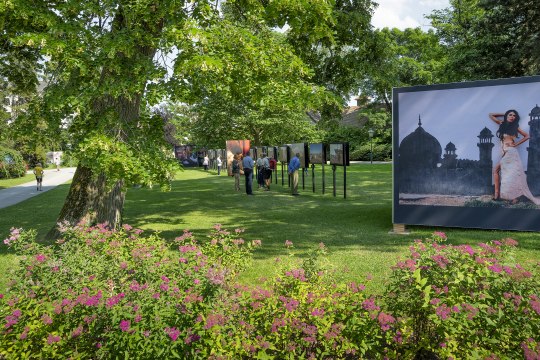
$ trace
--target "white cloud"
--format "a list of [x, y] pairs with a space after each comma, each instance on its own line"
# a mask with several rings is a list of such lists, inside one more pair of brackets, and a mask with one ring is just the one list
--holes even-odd
[[425, 15], [429, 15], [433, 10], [445, 8], [449, 6], [449, 0], [375, 0], [379, 4], [374, 13], [372, 20], [372, 25], [377, 28], [389, 27], [390, 28], [396, 27], [400, 29], [419, 27], [426, 28], [430, 27], [430, 21], [425, 19]]
[[390, 11], [387, 11], [383, 10], [375, 13], [372, 19], [372, 25], [377, 28], [382, 28], [386, 27], [393, 28], [395, 27], [400, 29], [411, 28], [416, 28], [422, 25], [415, 19], [410, 16], [401, 17], [397, 14]]

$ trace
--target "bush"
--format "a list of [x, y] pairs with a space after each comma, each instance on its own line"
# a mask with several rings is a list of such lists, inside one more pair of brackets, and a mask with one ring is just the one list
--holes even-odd
[[202, 334], [199, 358], [227, 359], [323, 359], [380, 357], [384, 352], [386, 341], [386, 332], [394, 318], [380, 312], [380, 307], [376, 305], [375, 300], [364, 293], [364, 285], [352, 283], [347, 285], [336, 285], [327, 271], [320, 267], [320, 258], [327, 250], [321, 243], [302, 264], [286, 263], [277, 277], [267, 280], [261, 287], [249, 288], [238, 286], [236, 291], [221, 299], [208, 311], [205, 322], [199, 324], [198, 332]]
[[[392, 144], [373, 144], [373, 161], [392, 161]], [[350, 160], [357, 161], [369, 161], [370, 159], [371, 147], [369, 143], [358, 146], [358, 147], [350, 152]]]
[[481, 245], [475, 249], [468, 245], [451, 246], [442, 244], [447, 237], [442, 233], [435, 233], [432, 239], [425, 241], [417, 240], [411, 248], [410, 257], [395, 266], [384, 300], [387, 311], [400, 320], [395, 330], [401, 341], [396, 344], [394, 356], [407, 358], [421, 354], [435, 354], [440, 358], [479, 359], [518, 358], [537, 359], [540, 354], [540, 287], [538, 280], [538, 263], [533, 274], [521, 266], [513, 264], [512, 250], [517, 243], [512, 238]]
[[5, 178], [12, 178], [21, 177], [25, 175], [26, 171], [26, 165], [21, 155], [18, 151], [1, 146], [0, 147], [0, 179]]
[[[109, 359], [124, 358], [153, 359], [159, 358], [224, 359], [276, 358], [287, 359], [480, 358], [484, 359], [511, 358], [537, 359], [540, 354], [540, 308], [538, 263], [532, 271], [511, 263], [514, 240], [506, 239], [474, 248], [467, 245], [453, 246], [443, 244], [444, 233], [435, 233], [433, 239], [415, 241], [409, 257], [395, 266], [386, 292], [380, 298], [365, 293], [363, 284], [336, 284], [331, 270], [325, 262], [326, 247], [321, 244], [302, 262], [292, 255], [282, 260], [278, 274], [254, 288], [233, 285], [236, 274], [245, 269], [258, 240], [248, 242], [238, 237], [244, 230], [227, 231], [217, 224], [205, 241], [197, 241], [188, 230], [169, 244], [156, 235], [142, 236], [141, 231], [126, 225], [121, 231], [111, 232], [105, 226], [62, 228], [63, 238], [53, 247], [35, 243], [35, 232], [13, 229], [4, 243], [21, 255], [15, 278], [10, 284], [9, 294], [0, 295], [0, 356], [11, 359]], [[292, 243], [286, 240], [286, 245], [292, 251]]]
[[[253, 246], [222, 230], [216, 243], [213, 237], [204, 244], [197, 243], [188, 232], [176, 240], [180, 243], [177, 251], [170, 251], [166, 243], [156, 235], [141, 237], [141, 231], [125, 225], [123, 231], [113, 232], [103, 226], [63, 228], [63, 237], [56, 246], [43, 246], [35, 242], [35, 232], [13, 229], [9, 238], [3, 241], [22, 255], [16, 279], [10, 283], [9, 296], [0, 296], [0, 316], [2, 320], [0, 343], [0, 354], [7, 358], [50, 359], [87, 359], [124, 357], [130, 355], [138, 359], [179, 358], [192, 358], [196, 355], [199, 335], [192, 330], [204, 316], [204, 309], [209, 306], [226, 283], [226, 277], [238, 270], [235, 260], [231, 260], [233, 271], [223, 268], [219, 263], [227, 261], [228, 254], [239, 253], [249, 256]], [[218, 247], [209, 257], [201, 251], [212, 247]]]

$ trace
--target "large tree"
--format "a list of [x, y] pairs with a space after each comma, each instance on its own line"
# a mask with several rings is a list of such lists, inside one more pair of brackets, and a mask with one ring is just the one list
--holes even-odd
[[445, 49], [440, 44], [438, 38], [432, 30], [425, 32], [418, 28], [409, 28], [404, 30], [386, 28], [375, 31], [373, 48], [375, 61], [371, 62], [361, 85], [362, 96], [371, 98], [372, 102], [385, 105], [386, 110], [389, 114], [392, 108], [391, 97], [393, 87], [397, 87], [432, 84], [446, 80], [446, 74], [442, 71], [446, 61]]
[[[253, 103], [268, 101], [267, 91], [284, 93], [272, 95], [277, 99], [289, 98], [290, 108], [310, 107], [324, 101], [327, 95], [309, 82], [310, 72], [285, 46], [280, 59], [272, 50], [276, 43], [266, 30], [224, 19], [216, 1], [140, 0], [68, 0], [60, 2], [52, 0], [10, 0], [3, 15], [12, 24], [24, 24], [21, 30], [6, 34], [14, 49], [32, 48], [41, 55], [51, 80], [45, 93], [41, 114], [51, 127], [60, 126], [62, 119], [70, 118], [70, 139], [80, 161], [59, 219], [72, 224], [80, 222], [106, 222], [113, 227], [120, 226], [126, 186], [132, 183], [147, 184], [167, 184], [175, 168], [163, 139], [163, 120], [150, 109], [164, 99], [192, 103], [209, 99], [218, 92], [225, 100], [247, 98], [245, 109], [253, 108]], [[293, 31], [305, 30], [312, 42], [333, 36], [331, 26], [334, 22], [330, 0], [301, 3], [282, 0], [273, 2], [280, 16], [286, 16]], [[270, 68], [284, 60], [291, 61], [275, 70]], [[236, 7], [237, 0], [229, 0], [228, 5]], [[306, 30], [306, 23], [316, 26]], [[289, 83], [279, 83], [288, 76]], [[270, 60], [265, 63], [265, 52]]]
[[450, 0], [450, 7], [442, 10], [435, 11], [430, 17], [439, 37], [448, 50], [449, 58], [447, 73], [451, 75], [453, 81], [466, 80], [488, 79], [540, 74], [540, 20], [540, 8], [537, 0]]

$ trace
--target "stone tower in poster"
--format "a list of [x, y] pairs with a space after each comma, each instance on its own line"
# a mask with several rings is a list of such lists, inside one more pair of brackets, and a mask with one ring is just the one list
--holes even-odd
[[527, 181], [529, 188], [534, 196], [540, 195], [540, 108], [537, 104], [531, 111], [529, 115], [530, 119], [528, 123], [530, 127], [529, 132], [530, 137], [528, 149]]

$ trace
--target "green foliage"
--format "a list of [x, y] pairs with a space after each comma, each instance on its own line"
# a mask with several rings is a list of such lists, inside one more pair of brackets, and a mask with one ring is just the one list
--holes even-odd
[[[368, 119], [362, 128], [346, 126], [337, 126], [332, 129], [327, 131], [324, 141], [328, 143], [335, 142], [349, 142], [350, 156], [350, 160], [361, 160], [365, 161], [370, 160], [371, 146], [373, 144], [373, 160], [382, 161], [387, 161], [392, 159], [392, 123], [391, 114], [381, 109], [373, 109], [368, 107], [361, 112], [359, 116], [364, 116]], [[371, 128], [374, 132], [373, 138], [370, 138], [368, 132]]]
[[488, 79], [538, 74], [540, 67], [540, 44], [536, 35], [540, 30], [540, 25], [538, 21], [539, 11], [537, 1], [530, 0], [451, 0], [449, 8], [436, 11], [429, 17], [441, 40], [448, 50], [448, 74], [453, 81], [467, 80]]
[[397, 87], [432, 84], [445, 81], [447, 77], [443, 70], [446, 60], [445, 48], [439, 43], [439, 39], [433, 31], [423, 32], [420, 28], [400, 30], [396, 28], [391, 29], [385, 28], [374, 33], [375, 45], [373, 50], [375, 58], [368, 70], [366, 78], [361, 86], [362, 95], [371, 96], [374, 102], [384, 104], [389, 113], [391, 109], [391, 91], [393, 87]]
[[444, 244], [446, 237], [445, 233], [436, 232], [431, 239], [424, 241], [417, 240], [411, 248], [410, 256], [395, 266], [385, 297], [385, 306], [396, 317], [400, 319], [396, 332], [400, 339], [396, 345], [397, 357], [408, 357], [421, 352], [429, 352], [443, 358], [485, 358], [495, 356], [499, 358], [524, 358], [531, 359], [538, 355], [540, 348], [540, 300], [538, 296], [540, 289], [538, 264], [533, 265], [535, 272], [530, 272], [514, 261], [512, 254], [517, 242], [510, 238], [479, 245], [476, 249], [468, 245], [453, 246]]
[[23, 159], [21, 155], [18, 151], [1, 146], [0, 147], [0, 179], [12, 178], [24, 176], [26, 172], [26, 164]]
[[[122, 141], [118, 141], [114, 139], [103, 135], [96, 134], [94, 135], [88, 135], [86, 139], [79, 143], [77, 154], [81, 165], [92, 168], [97, 174], [103, 173], [108, 175], [109, 184], [117, 179], [123, 179], [124, 185], [129, 186], [135, 184], [150, 186], [157, 184], [168, 189], [170, 185], [170, 180], [177, 169], [178, 171], [178, 164], [169, 152], [167, 152], [165, 147], [161, 148], [147, 144], [148, 141], [141, 140], [132, 146]], [[152, 140], [151, 136], [148, 140]]]
[[192, 49], [187, 50], [179, 57], [175, 70], [176, 75], [186, 80], [185, 84], [189, 87], [191, 102], [196, 105], [189, 109], [193, 115], [187, 122], [191, 133], [198, 143], [212, 147], [223, 146], [225, 140], [248, 137], [253, 140], [254, 144], [261, 145], [277, 140], [284, 141], [313, 138], [314, 128], [305, 112], [320, 107], [324, 104], [337, 102], [333, 95], [310, 81], [313, 73], [294, 52], [293, 48], [285, 42], [283, 36], [269, 29], [252, 30], [224, 21], [204, 31], [194, 30], [198, 41], [193, 43]]

